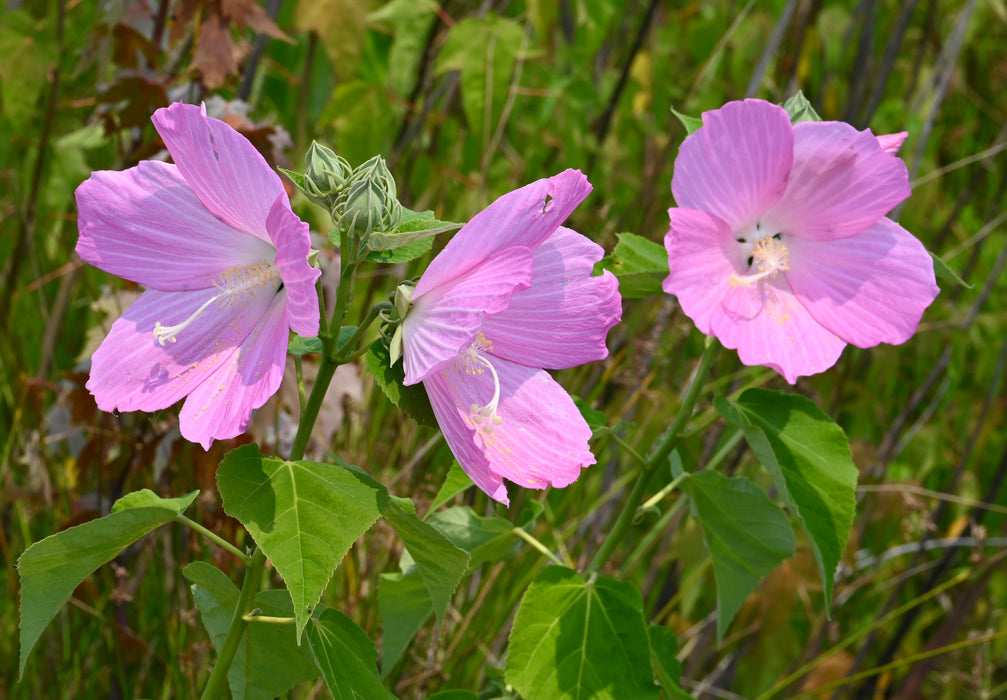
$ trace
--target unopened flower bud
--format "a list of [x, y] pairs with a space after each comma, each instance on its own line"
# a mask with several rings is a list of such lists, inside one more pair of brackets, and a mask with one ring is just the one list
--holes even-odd
[[401, 206], [398, 201], [395, 182], [384, 161], [380, 156], [376, 156], [353, 170], [346, 187], [341, 191], [334, 204], [331, 211], [334, 221], [343, 229], [352, 229], [359, 234], [367, 235], [374, 231], [391, 232], [397, 227], [401, 219]]
[[329, 206], [336, 196], [348, 185], [352, 172], [351, 166], [346, 160], [325, 146], [313, 141], [308, 150], [305, 157], [304, 190], [308, 196]]

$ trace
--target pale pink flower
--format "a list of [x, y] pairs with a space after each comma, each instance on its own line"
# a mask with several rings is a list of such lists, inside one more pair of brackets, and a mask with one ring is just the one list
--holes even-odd
[[847, 343], [866, 348], [882, 343], [901, 344], [914, 334], [924, 310], [938, 294], [932, 259], [917, 238], [883, 215], [911, 194], [906, 167], [893, 153], [901, 145], [902, 135], [879, 138], [841, 122], [804, 122], [792, 125], [785, 110], [764, 101], [746, 99], [703, 114], [703, 127], [685, 139], [676, 160], [672, 188], [678, 207], [670, 209], [671, 227], [665, 239], [671, 272], [662, 285], [703, 333], [717, 337], [726, 347], [737, 349], [742, 363], [772, 367], [793, 384], [799, 376], [821, 372], [834, 364]]
[[427, 269], [413, 291], [412, 306], [401, 327], [406, 385], [423, 382], [444, 437], [462, 467], [479, 487], [497, 501], [509, 503], [503, 478], [529, 488], [562, 487], [576, 480], [582, 468], [596, 462], [587, 444], [591, 431], [567, 392], [544, 370], [566, 368], [607, 357], [606, 332], [622, 318], [618, 283], [610, 272], [592, 277], [593, 266], [604, 254], [599, 246], [561, 224], [593, 188], [581, 172], [570, 169], [551, 178], [539, 180], [499, 198], [459, 231]]
[[120, 316], [93, 357], [88, 387], [103, 411], [156, 411], [186, 398], [179, 417], [182, 435], [208, 449], [212, 441], [242, 434], [253, 410], [261, 406], [279, 388], [290, 331], [310, 337], [318, 333], [319, 313], [315, 282], [320, 273], [306, 262], [310, 250], [309, 227], [292, 212], [280, 178], [248, 140], [221, 121], [207, 117], [201, 107], [177, 103], [154, 113], [152, 120], [176, 164], [147, 160], [125, 171], [98, 171], [76, 189], [80, 237], [76, 249], [82, 259], [105, 271], [146, 286], [146, 292]]

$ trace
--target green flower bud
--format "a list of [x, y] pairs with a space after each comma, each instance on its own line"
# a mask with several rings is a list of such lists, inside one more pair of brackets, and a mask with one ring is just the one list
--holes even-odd
[[305, 156], [304, 191], [308, 196], [326, 205], [330, 205], [336, 195], [348, 185], [352, 172], [351, 167], [347, 161], [327, 147], [313, 140]]
[[333, 219], [341, 229], [347, 230], [351, 229], [359, 235], [368, 236], [372, 231], [391, 232], [398, 226], [402, 216], [401, 207], [397, 199], [397, 190], [395, 182], [384, 161], [380, 156], [376, 156], [354, 169], [345, 188], [340, 192], [333, 205], [331, 212]]
[[415, 285], [413, 281], [405, 281], [397, 287], [391, 298], [394, 307], [385, 310], [380, 313], [382, 321], [380, 328], [381, 335], [389, 341], [389, 347], [390, 365], [394, 365], [402, 356], [402, 323], [411, 308], [411, 300]]

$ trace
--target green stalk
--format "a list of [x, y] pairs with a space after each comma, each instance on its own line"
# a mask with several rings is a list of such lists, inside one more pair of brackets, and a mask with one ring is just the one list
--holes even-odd
[[227, 674], [248, 623], [244, 616], [253, 608], [253, 600], [261, 585], [266, 559], [261, 550], [256, 550], [246, 571], [239, 597], [232, 616], [231, 624], [224, 642], [220, 650], [217, 661], [201, 696], [201, 700], [215, 700], [223, 695], [227, 681]]
[[[355, 237], [341, 229], [341, 250], [344, 254], [335, 310], [327, 327], [323, 317], [320, 321], [320, 336], [323, 346], [321, 363], [310, 394], [303, 408], [290, 456], [291, 461], [302, 459], [329, 386], [340, 361], [332, 358], [337, 348], [339, 332], [352, 294], [352, 285], [358, 262], [356, 258]], [[215, 700], [223, 694], [229, 669], [248, 623], [253, 600], [261, 585], [266, 559], [261, 549], [257, 549], [248, 564], [239, 598], [232, 617], [231, 624], [215, 665], [200, 700]]]
[[187, 526], [201, 534], [231, 553], [240, 559], [246, 565], [250, 563], [251, 558], [235, 546], [207, 528], [183, 515], [179, 514], [175, 519], [180, 523]]
[[632, 522], [647, 490], [658, 472], [678, 443], [681, 435], [691, 416], [696, 401], [705, 382], [706, 377], [719, 351], [719, 344], [714, 338], [709, 337], [697, 370], [682, 402], [673, 424], [661, 439], [643, 467], [631, 492], [614, 526], [602, 544], [586, 571], [587, 576], [595, 575], [608, 560], [621, 542]]
[[328, 358], [328, 353], [324, 353], [312, 389], [300, 418], [289, 459], [295, 461], [303, 458], [308, 442], [322, 405], [325, 395], [339, 363], [333, 361]]
[[[370, 326], [383, 310], [394, 309], [394, 305], [389, 302], [380, 302], [370, 308], [367, 314], [352, 336], [347, 341], [343, 346], [349, 351], [353, 351], [348, 355], [343, 355], [337, 346], [332, 353], [337, 362], [346, 362], [348, 357], [357, 356], [357, 351], [354, 349]], [[338, 338], [335, 343], [338, 345]]]

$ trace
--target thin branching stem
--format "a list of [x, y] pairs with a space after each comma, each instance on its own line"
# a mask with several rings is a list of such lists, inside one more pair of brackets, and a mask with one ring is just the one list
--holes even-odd
[[590, 576], [596, 574], [607, 561], [620, 543], [633, 520], [646, 492], [657, 473], [679, 442], [680, 437], [692, 414], [695, 403], [704, 384], [707, 375], [714, 361], [721, 345], [712, 337], [707, 339], [706, 346], [692, 380], [680, 406], [674, 422], [658, 443], [639, 476], [615, 524], [585, 572]]

